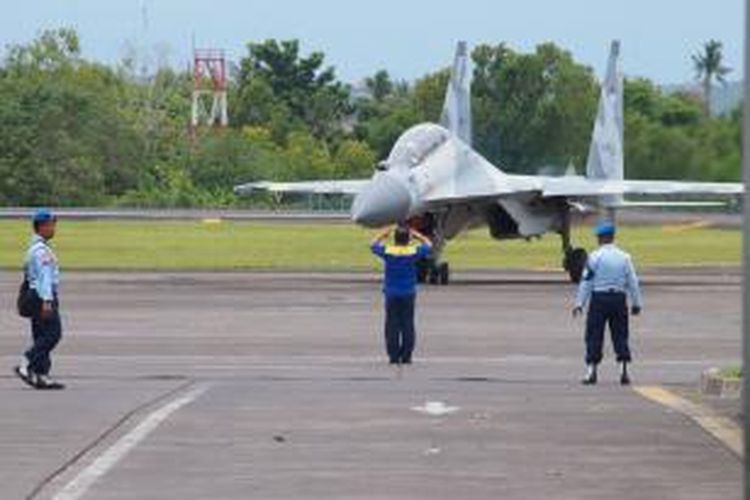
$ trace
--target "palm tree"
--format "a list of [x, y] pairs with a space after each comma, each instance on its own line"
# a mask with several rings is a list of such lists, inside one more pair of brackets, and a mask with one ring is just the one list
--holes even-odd
[[725, 84], [725, 76], [732, 70], [722, 64], [722, 43], [713, 39], [704, 44], [703, 51], [693, 55], [692, 58], [696, 72], [696, 79], [702, 80], [704, 103], [704, 110], [706, 117], [710, 117], [711, 107], [711, 101], [712, 83], [715, 78], [719, 83]]

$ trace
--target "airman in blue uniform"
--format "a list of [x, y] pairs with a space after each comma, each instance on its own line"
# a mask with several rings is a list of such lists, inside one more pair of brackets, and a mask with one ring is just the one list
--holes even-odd
[[631, 355], [628, 343], [629, 329], [628, 300], [631, 306], [630, 312], [635, 316], [640, 314], [642, 307], [642, 298], [638, 279], [630, 255], [617, 247], [614, 243], [616, 229], [613, 223], [605, 221], [599, 224], [595, 230], [600, 247], [590, 255], [577, 294], [573, 315], [578, 317], [583, 311], [584, 307], [588, 304], [588, 312], [585, 337], [587, 374], [582, 381], [585, 385], [592, 385], [597, 383], [597, 366], [601, 362], [605, 327], [609, 325], [617, 360], [621, 365], [620, 381], [622, 385], [629, 385], [628, 365], [631, 361]]
[[[432, 245], [429, 239], [417, 231], [404, 226], [400, 226], [387, 230], [376, 237], [371, 244], [371, 251], [384, 261], [385, 269], [383, 291], [385, 296], [386, 306], [385, 332], [386, 348], [390, 363], [395, 365], [410, 364], [415, 344], [415, 332], [414, 321], [417, 275], [416, 265], [419, 260], [425, 258], [430, 254]], [[384, 243], [393, 233], [393, 244]], [[418, 245], [411, 244], [412, 238], [418, 241]]]
[[25, 278], [33, 295], [33, 311], [30, 318], [33, 344], [25, 353], [23, 362], [15, 368], [15, 373], [28, 384], [37, 389], [63, 389], [64, 385], [50, 378], [51, 362], [51, 353], [60, 341], [62, 334], [62, 328], [59, 311], [58, 293], [60, 278], [58, 261], [49, 243], [56, 231], [56, 216], [47, 209], [39, 209], [34, 215], [32, 220], [34, 232], [25, 260]]

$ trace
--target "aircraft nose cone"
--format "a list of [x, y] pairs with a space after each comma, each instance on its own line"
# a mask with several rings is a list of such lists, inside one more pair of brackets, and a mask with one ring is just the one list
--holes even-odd
[[351, 215], [354, 222], [369, 227], [376, 227], [399, 222], [406, 218], [410, 210], [411, 198], [408, 188], [402, 181], [390, 175], [382, 174], [375, 177], [369, 185], [355, 198], [351, 211]]

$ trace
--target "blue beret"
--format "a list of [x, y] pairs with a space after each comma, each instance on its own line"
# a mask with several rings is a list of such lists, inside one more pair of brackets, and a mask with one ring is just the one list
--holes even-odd
[[614, 236], [616, 231], [615, 225], [609, 221], [604, 221], [599, 223], [596, 227], [594, 232], [596, 236], [600, 237], [605, 236]]
[[42, 223], [56, 220], [54, 213], [47, 209], [38, 209], [34, 214], [32, 218], [32, 222], [37, 223]]

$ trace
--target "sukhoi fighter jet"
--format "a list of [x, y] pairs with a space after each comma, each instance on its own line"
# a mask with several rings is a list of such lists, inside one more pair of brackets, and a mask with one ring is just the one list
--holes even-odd
[[487, 226], [492, 237], [499, 240], [519, 238], [530, 239], [551, 232], [561, 235], [564, 268], [575, 283], [579, 281], [587, 259], [586, 250], [573, 247], [570, 234], [572, 213], [594, 206], [610, 218], [616, 209], [639, 205], [625, 201], [624, 195], [662, 195], [691, 194], [728, 196], [743, 193], [741, 183], [713, 183], [624, 179], [623, 140], [623, 79], [618, 67], [619, 41], [612, 44], [591, 141], [585, 175], [546, 176], [514, 175], [505, 173], [472, 148], [471, 77], [466, 42], [459, 43], [446, 94], [440, 124], [424, 123], [411, 127], [399, 137], [386, 160], [378, 164], [372, 179], [297, 182], [287, 183], [259, 182], [236, 186], [235, 192], [267, 191], [281, 193], [349, 194], [355, 196], [351, 210], [352, 221], [369, 228], [407, 221], [430, 236], [434, 243], [433, 257], [420, 267], [420, 281], [445, 284], [449, 281], [449, 265], [440, 258], [446, 243], [464, 230], [483, 225]]

